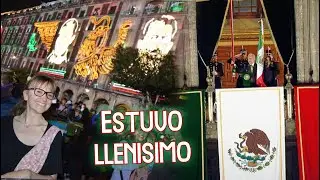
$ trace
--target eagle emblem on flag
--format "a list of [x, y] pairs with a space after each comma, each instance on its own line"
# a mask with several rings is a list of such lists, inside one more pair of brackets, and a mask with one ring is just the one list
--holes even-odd
[[274, 146], [271, 150], [270, 141], [268, 137], [265, 132], [259, 129], [252, 129], [244, 133], [239, 133], [239, 141], [234, 142], [235, 146], [234, 151], [230, 148], [228, 151], [230, 158], [237, 167], [242, 170], [252, 172], [256, 172], [259, 170], [261, 170], [270, 165], [275, 157], [276, 149]]

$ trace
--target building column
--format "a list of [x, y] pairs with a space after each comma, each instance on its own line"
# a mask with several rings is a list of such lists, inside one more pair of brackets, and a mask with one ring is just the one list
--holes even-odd
[[297, 77], [298, 83], [318, 83], [319, 81], [319, 33], [319, 0], [295, 0], [294, 3], [295, 8], [296, 38], [296, 47], [297, 69]]
[[187, 86], [190, 87], [198, 87], [199, 85], [199, 79], [198, 64], [197, 45], [197, 39], [196, 20], [196, 1], [186, 1], [188, 4], [188, 12], [187, 19], [188, 17], [189, 34], [188, 32], [189, 38], [189, 57], [186, 57], [185, 66], [185, 73], [187, 77], [186, 82]]

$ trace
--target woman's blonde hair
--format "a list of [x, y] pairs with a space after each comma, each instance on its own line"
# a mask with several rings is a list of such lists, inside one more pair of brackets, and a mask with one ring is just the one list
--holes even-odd
[[[25, 86], [24, 90], [25, 90], [29, 89], [31, 85], [41, 85], [45, 84], [51, 86], [52, 88], [52, 92], [54, 93], [56, 86], [55, 81], [51, 78], [47, 76], [43, 75], [36, 75], [30, 79]], [[27, 102], [23, 99], [21, 101], [14, 106], [11, 112], [12, 115], [14, 116], [18, 116], [22, 114], [26, 109]]]

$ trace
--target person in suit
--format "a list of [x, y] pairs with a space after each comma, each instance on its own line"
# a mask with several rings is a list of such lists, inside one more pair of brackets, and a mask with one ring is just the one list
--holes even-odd
[[265, 83], [267, 87], [272, 87], [277, 86], [277, 81], [279, 73], [279, 67], [277, 62], [275, 62], [270, 48], [269, 46], [268, 49], [266, 51], [266, 56], [264, 60], [264, 69], [263, 78]]
[[254, 54], [250, 53], [248, 56], [248, 63], [249, 65], [247, 69], [247, 73], [250, 75], [249, 84], [248, 82], [249, 86], [247, 87], [256, 87], [256, 81], [257, 73], [257, 69], [256, 58]]
[[221, 77], [224, 76], [223, 68], [223, 64], [219, 62], [218, 63], [217, 53], [215, 53], [211, 59], [210, 61], [209, 68], [210, 66], [210, 71], [212, 76], [215, 75], [215, 88], [218, 89], [222, 87], [221, 82]]
[[[246, 87], [248, 86], [246, 81], [244, 80], [244, 76], [248, 70], [248, 65], [249, 67], [247, 52], [244, 48], [242, 48], [239, 54], [235, 55], [235, 59], [234, 66], [236, 73], [238, 73], [238, 76], [236, 86], [237, 88], [241, 88]], [[231, 64], [232, 60], [232, 58], [230, 58], [227, 62]]]

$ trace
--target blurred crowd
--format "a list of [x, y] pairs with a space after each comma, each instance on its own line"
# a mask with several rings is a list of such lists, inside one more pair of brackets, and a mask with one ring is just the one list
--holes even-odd
[[52, 105], [48, 111], [44, 113], [44, 117], [49, 120], [64, 122], [68, 124], [73, 123], [81, 124], [83, 128], [81, 129], [80, 133], [72, 136], [68, 136], [68, 134], [65, 134], [65, 139], [66, 143], [64, 143], [63, 151], [64, 157], [63, 156], [64, 164], [64, 179], [76, 179], [74, 180], [83, 179], [92, 179], [102, 175], [94, 171], [91, 167], [89, 163], [89, 145], [91, 141], [92, 137], [96, 130], [95, 123], [97, 116], [98, 112], [96, 112], [98, 106], [102, 104], [106, 104], [108, 102], [96, 102], [91, 111], [87, 108], [86, 104], [80, 101], [74, 103], [70, 100], [64, 97], [59, 100], [54, 100]]

